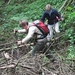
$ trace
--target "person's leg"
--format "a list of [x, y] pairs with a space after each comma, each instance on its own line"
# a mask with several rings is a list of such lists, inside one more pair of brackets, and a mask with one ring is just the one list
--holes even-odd
[[57, 33], [60, 33], [59, 27], [59, 23], [58, 22], [56, 23], [55, 24], [54, 28]]
[[48, 25], [49, 30], [49, 34], [47, 36], [48, 41], [50, 41], [51, 38], [52, 40], [53, 36], [53, 25]]
[[37, 43], [32, 51], [32, 57], [35, 56], [36, 53], [43, 50], [45, 47], [45, 45], [47, 41], [47, 39], [43, 41]]

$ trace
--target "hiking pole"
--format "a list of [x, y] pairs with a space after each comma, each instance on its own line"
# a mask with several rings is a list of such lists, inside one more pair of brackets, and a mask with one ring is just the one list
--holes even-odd
[[16, 31], [14, 34], [14, 35], [17, 47], [16, 50], [16, 59], [20, 58], [19, 57], [19, 45], [17, 45], [18, 38], [17, 33]]

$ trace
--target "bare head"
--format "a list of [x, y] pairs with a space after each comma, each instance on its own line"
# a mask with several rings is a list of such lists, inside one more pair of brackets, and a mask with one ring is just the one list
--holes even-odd
[[19, 23], [20, 27], [22, 27], [28, 25], [28, 22], [25, 20], [21, 20]]
[[46, 8], [46, 11], [50, 11], [52, 9], [50, 4], [47, 4], [45, 8]]

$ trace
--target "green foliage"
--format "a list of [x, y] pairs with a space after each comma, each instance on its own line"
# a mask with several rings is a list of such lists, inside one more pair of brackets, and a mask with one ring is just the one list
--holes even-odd
[[49, 60], [45, 55], [44, 57], [44, 61], [49, 61]]
[[70, 44], [74, 44], [75, 40], [75, 36], [74, 29], [72, 26], [71, 28], [67, 29], [65, 33], [65, 37], [69, 40]]
[[3, 6], [4, 1], [2, 0], [0, 0], [0, 7]]
[[68, 11], [72, 11], [73, 8], [69, 6], [67, 8]]
[[75, 23], [75, 11], [73, 9], [73, 7], [71, 11], [72, 11], [74, 12], [66, 12], [67, 14], [66, 13], [66, 17], [67, 15], [66, 20], [64, 24], [64, 28], [66, 31], [65, 35], [66, 35], [65, 39], [69, 40], [70, 44], [74, 44], [75, 40], [75, 25], [74, 27]]
[[74, 46], [70, 46], [68, 47], [67, 58], [71, 58], [75, 59], [75, 47]]

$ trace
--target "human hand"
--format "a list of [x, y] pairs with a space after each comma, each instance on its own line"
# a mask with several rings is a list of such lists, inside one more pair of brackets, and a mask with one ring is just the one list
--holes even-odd
[[19, 31], [16, 29], [14, 29], [14, 33], [17, 33]]
[[59, 22], [60, 21], [62, 20], [60, 17], [59, 19], [57, 15], [56, 18]]
[[62, 14], [61, 15], [61, 21], [64, 21], [64, 16], [66, 15]]
[[17, 41], [17, 44], [20, 45], [22, 44], [22, 41]]
[[61, 21], [65, 20], [63, 19], [65, 18], [61, 18]]

